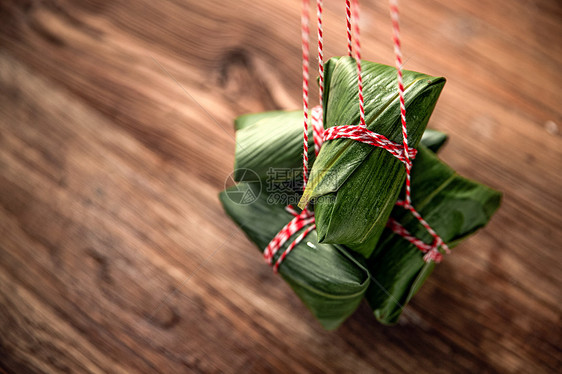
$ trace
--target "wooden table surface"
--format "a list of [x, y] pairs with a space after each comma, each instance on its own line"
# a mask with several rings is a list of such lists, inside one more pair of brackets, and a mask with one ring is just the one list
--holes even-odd
[[[461, 173], [505, 192], [503, 205], [488, 227], [448, 255], [407, 309], [397, 327], [385, 327], [375, 322], [366, 303], [335, 332], [325, 332], [284, 282], [266, 266], [258, 252], [226, 216], [216, 198], [233, 166], [233, 119], [242, 113], [300, 107], [299, 1], [239, 0], [201, 2], [192, 0], [127, 1], [7, 0], [0, 4], [0, 372], [41, 372], [144, 373], [379, 372], [561, 372], [561, 328], [562, 120], [562, 4], [555, 0], [518, 1], [402, 0], [402, 35], [407, 68], [449, 78], [429, 126], [451, 134], [442, 158]], [[393, 64], [387, 2], [362, 1], [363, 58]], [[327, 56], [346, 54], [343, 1], [326, 1], [325, 38]]]

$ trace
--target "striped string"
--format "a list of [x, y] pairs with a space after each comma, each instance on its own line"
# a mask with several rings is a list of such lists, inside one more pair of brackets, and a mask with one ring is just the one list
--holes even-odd
[[[428, 244], [414, 236], [405, 228], [398, 222], [391, 217], [387, 223], [387, 227], [395, 233], [405, 239], [418, 248], [421, 252], [426, 253], [426, 256], [432, 256], [431, 260], [438, 262], [440, 262], [442, 258], [441, 252], [434, 253], [433, 249], [433, 245]], [[429, 260], [429, 257], [427, 259], [424, 255], [424, 260]]]
[[360, 126], [366, 127], [365, 117], [364, 102], [363, 91], [362, 70], [361, 63], [360, 40], [359, 17], [359, 4], [358, 0], [353, 0], [352, 14], [353, 24], [353, 37], [355, 42], [355, 46], [354, 55], [357, 67], [358, 83], [359, 109], [360, 107]]
[[384, 149], [403, 163], [411, 163], [411, 160], [416, 157], [417, 151], [413, 148], [409, 148], [405, 151], [402, 145], [391, 141], [381, 134], [376, 133], [367, 129], [366, 127], [358, 126], [345, 126], [334, 126], [329, 128], [324, 131], [323, 141], [346, 138], [344, 139], [350, 139]]
[[323, 130], [323, 113], [322, 109], [324, 90], [324, 63], [323, 40], [323, 24], [322, 20], [323, 8], [323, 0], [317, 0], [317, 13], [318, 59], [319, 85], [319, 104], [312, 109], [311, 114], [311, 122], [313, 129], [313, 136], [315, 151], [315, 155], [317, 156], [320, 150], [322, 144]]
[[425, 262], [434, 261], [438, 263], [442, 260], [442, 254], [438, 251], [434, 251], [434, 244], [427, 244], [421, 240], [414, 236], [405, 228], [399, 223], [395, 220], [391, 218], [387, 223], [387, 227], [395, 233], [412, 244], [425, 254], [423, 258]]
[[302, 49], [302, 76], [303, 80], [302, 85], [303, 110], [304, 114], [303, 149], [303, 192], [306, 187], [308, 180], [308, 133], [309, 111], [309, 0], [303, 0], [302, 4], [301, 25]]
[[[390, 11], [393, 33], [392, 37], [394, 45], [395, 61], [397, 74], [400, 108], [400, 112], [402, 131], [404, 149], [408, 149], [408, 139], [406, 119], [406, 111], [404, 95], [403, 75], [402, 66], [403, 65], [401, 48], [400, 35], [399, 21], [398, 0], [390, 0]], [[411, 181], [410, 170], [407, 170], [406, 185], [406, 206], [411, 206]]]
[[318, 156], [320, 150], [323, 142], [323, 136], [324, 132], [323, 123], [323, 111], [321, 105], [316, 105], [311, 111], [311, 122], [313, 130], [313, 138], [315, 150], [315, 155]]
[[323, 0], [317, 0], [317, 28], [318, 50], [318, 61], [319, 83], [319, 104], [322, 105], [323, 96], [324, 90], [324, 66], [323, 43], [323, 26], [322, 22], [323, 6]]
[[313, 224], [309, 226], [300, 234], [297, 237], [287, 248], [281, 255], [276, 262], [273, 267], [274, 272], [278, 272], [279, 267], [289, 253], [312, 231], [316, 228], [316, 224]]
[[[286, 257], [310, 232], [316, 228], [314, 213], [306, 207], [299, 215], [290, 204], [285, 209], [295, 217], [277, 233], [265, 249], [263, 255], [268, 264], [273, 265], [274, 273], [278, 272], [279, 267]], [[303, 190], [305, 189], [308, 181], [308, 133], [309, 111], [309, 67], [310, 63], [309, 52], [309, 0], [303, 0], [302, 4], [301, 25], [302, 53], [302, 78], [304, 123], [303, 138]], [[311, 112], [311, 123], [313, 127], [313, 135], [315, 154], [318, 155], [322, 142], [323, 129], [322, 112], [322, 103], [324, 88], [323, 38], [322, 20], [323, 6], [323, 0], [317, 0], [318, 63], [319, 81], [319, 99], [320, 105], [315, 106]], [[273, 263], [274, 257], [280, 249], [289, 239], [304, 228], [304, 229]]]
[[[403, 73], [402, 71], [403, 65], [400, 36], [399, 17], [398, 0], [389, 0], [390, 14], [393, 34], [392, 39], [393, 39], [398, 86], [400, 106], [400, 113], [402, 130], [404, 153], [405, 157], [409, 158], [408, 151], [408, 138], [406, 116], [406, 109], [404, 96]], [[439, 247], [443, 248], [446, 253], [450, 253], [450, 250], [441, 238], [422, 217], [412, 205], [411, 194], [411, 162], [406, 162], [405, 201], [398, 200], [397, 205], [401, 206], [410, 211], [414, 216], [423, 226], [433, 238], [433, 242], [431, 248], [423, 258], [427, 261], [434, 261], [439, 262], [441, 258]], [[413, 244], [416, 245], [413, 241], [409, 240], [407, 236], [402, 235]], [[393, 231], [400, 235], [401, 230]]]
[[353, 51], [352, 44], [352, 40], [351, 19], [351, 7], [350, 0], [346, 0], [346, 22], [347, 40], [348, 56], [352, 58], [352, 49]]
[[[299, 244], [310, 231], [315, 228], [314, 224], [315, 220], [313, 212], [307, 209], [303, 210], [300, 214], [290, 205], [285, 208], [294, 218], [286, 224], [270, 242], [263, 252], [264, 257], [267, 263], [273, 266], [274, 271], [277, 272], [280, 265], [287, 255], [295, 246]], [[294, 240], [274, 263], [273, 262], [274, 257], [283, 245], [295, 234], [308, 225], [313, 225], [308, 227], [305, 231]], [[310, 227], [314, 227], [312, 229], [308, 230]]]

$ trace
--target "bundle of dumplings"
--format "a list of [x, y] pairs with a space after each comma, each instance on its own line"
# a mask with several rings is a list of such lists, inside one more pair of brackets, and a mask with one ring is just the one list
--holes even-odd
[[[363, 298], [367, 300], [377, 320], [385, 324], [396, 324], [404, 307], [420, 288], [435, 267], [437, 261], [427, 261], [419, 247], [391, 227], [396, 223], [419, 242], [432, 243], [432, 237], [416, 217], [395, 203], [404, 198], [405, 168], [401, 161], [382, 148], [345, 138], [325, 141], [317, 157], [314, 151], [312, 126], [309, 126], [309, 152], [310, 176], [303, 193], [302, 168], [303, 111], [276, 111], [244, 115], [235, 120], [236, 138], [234, 185], [220, 193], [220, 199], [226, 212], [262, 253], [273, 239], [300, 211], [297, 205], [313, 213], [315, 226], [304, 226], [283, 244], [272, 259], [274, 264], [290, 245], [294, 246], [279, 265], [278, 272], [325, 329], [335, 329], [354, 312]], [[411, 71], [403, 71], [404, 78], [409, 146], [417, 149], [411, 173], [412, 204], [450, 249], [486, 225], [501, 203], [501, 193], [479, 183], [462, 177], [438, 158], [437, 153], [448, 139], [444, 133], [425, 129], [446, 80]], [[396, 143], [402, 143], [401, 123], [395, 68], [362, 60], [366, 127]], [[357, 76], [355, 60], [349, 57], [335, 57], [325, 63], [325, 88], [322, 105], [324, 129], [340, 125], [359, 125], [360, 115], [357, 100]], [[294, 240], [305, 231], [306, 236], [295, 245]]]

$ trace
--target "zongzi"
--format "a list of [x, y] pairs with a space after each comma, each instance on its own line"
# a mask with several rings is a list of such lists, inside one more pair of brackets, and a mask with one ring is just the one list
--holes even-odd
[[[405, 177], [405, 166], [386, 150], [349, 139], [335, 139], [324, 143], [311, 170], [309, 182], [299, 205], [303, 209], [309, 202], [314, 202], [317, 229], [320, 242], [343, 244], [366, 257], [370, 256], [385, 226], [399, 193]], [[367, 128], [386, 137], [397, 144], [402, 140], [395, 68], [362, 60], [366, 119]], [[355, 61], [349, 57], [330, 59], [326, 64], [326, 90], [324, 94], [324, 128], [338, 125], [355, 125], [359, 123], [359, 110], [357, 102], [357, 77]], [[404, 83], [406, 90], [406, 104], [408, 116], [409, 147], [417, 147], [446, 79], [404, 70]]]

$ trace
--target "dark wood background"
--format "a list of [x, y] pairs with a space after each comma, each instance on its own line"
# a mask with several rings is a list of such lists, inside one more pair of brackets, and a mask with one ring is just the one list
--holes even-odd
[[[452, 138], [442, 157], [459, 172], [505, 192], [504, 204], [488, 227], [446, 257], [395, 327], [377, 325], [365, 304], [337, 332], [324, 332], [286, 284], [267, 267], [254, 247], [224, 214], [216, 198], [233, 166], [233, 118], [247, 112], [300, 107], [299, 1], [199, 1], [187, 0], [129, 1], [1, 0], [0, 13], [0, 372], [214, 373], [271, 372], [534, 372], [561, 372], [561, 306], [562, 110], [562, 4], [557, 0], [516, 1], [478, 0], [402, 0], [401, 5], [406, 68], [449, 78], [429, 126], [448, 132]], [[386, 1], [362, 1], [364, 58], [392, 64], [389, 18]], [[344, 1], [326, 1], [326, 55], [345, 54]]]

